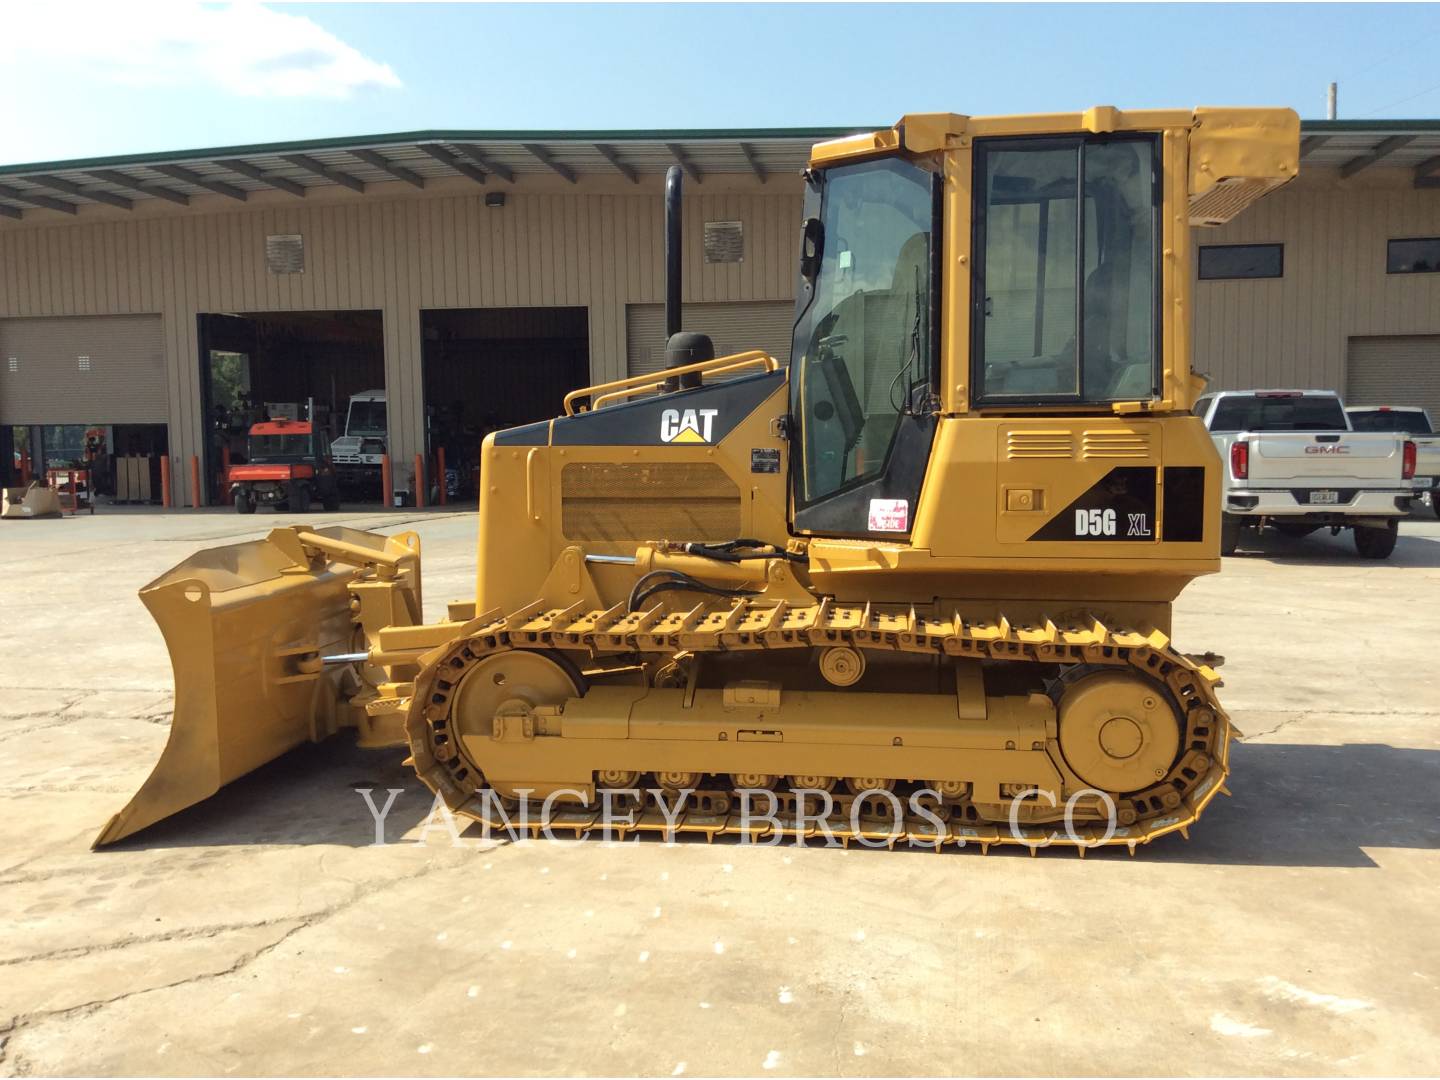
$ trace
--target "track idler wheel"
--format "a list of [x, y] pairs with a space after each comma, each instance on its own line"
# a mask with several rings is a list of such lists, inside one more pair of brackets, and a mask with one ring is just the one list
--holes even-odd
[[1124, 794], [1143, 790], [1164, 779], [1174, 764], [1182, 738], [1182, 721], [1165, 689], [1140, 675], [1120, 670], [1096, 672], [1069, 683], [1059, 701], [1059, 744], [1065, 760], [1083, 782], [1099, 790]]
[[[525, 720], [535, 708], [562, 704], [567, 700], [585, 694], [584, 680], [570, 664], [555, 653], [515, 649], [498, 652], [479, 660], [459, 681], [450, 704], [449, 720], [444, 730], [436, 730], [431, 737], [439, 744], [448, 742], [471, 774], [463, 778], [457, 773], [454, 777], [470, 792], [480, 787], [485, 763], [474, 754], [474, 748], [487, 746], [499, 724], [507, 722], [507, 717]], [[448, 758], [442, 745], [436, 745], [437, 757]]]

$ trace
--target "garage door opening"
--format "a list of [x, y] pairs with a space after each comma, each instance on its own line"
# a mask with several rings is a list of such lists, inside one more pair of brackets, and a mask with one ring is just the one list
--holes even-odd
[[99, 496], [102, 501], [133, 504], [160, 503], [161, 459], [168, 453], [168, 393], [160, 315], [119, 316], [70, 316], [0, 319], [0, 444], [5, 450], [0, 477], [7, 486], [46, 481], [48, 470], [89, 470], [76, 479], [86, 497]]
[[583, 306], [558, 308], [501, 308], [429, 310], [421, 312], [427, 449], [432, 466], [443, 448], [450, 498], [471, 499], [477, 496], [479, 451], [482, 440], [491, 431], [552, 418], [561, 412], [566, 393], [589, 384], [588, 312]]
[[[199, 315], [201, 384], [208, 429], [202, 480], [208, 506], [225, 501], [224, 467], [246, 461], [248, 432], [253, 424], [270, 419], [310, 419], [322, 433], [322, 443], [332, 448], [343, 497], [349, 501], [378, 503], [381, 499], [381, 457], [387, 446], [382, 313], [371, 310], [352, 311], [211, 313]], [[347, 436], [347, 421], [353, 418], [352, 430]]]

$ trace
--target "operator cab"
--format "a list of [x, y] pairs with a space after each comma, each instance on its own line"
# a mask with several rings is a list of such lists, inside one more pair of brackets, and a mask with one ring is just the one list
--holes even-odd
[[[791, 362], [791, 413], [794, 418], [793, 524], [798, 531], [837, 536], [908, 535], [941, 409], [944, 180], [941, 155], [893, 155], [808, 171], [797, 320]], [[969, 385], [969, 409], [989, 412], [1110, 411], [1115, 402], [1150, 402], [1160, 397], [1159, 135], [1139, 133], [1051, 137], [992, 137], [973, 140], [971, 294], [970, 338], [945, 354], [960, 369], [949, 378]]]

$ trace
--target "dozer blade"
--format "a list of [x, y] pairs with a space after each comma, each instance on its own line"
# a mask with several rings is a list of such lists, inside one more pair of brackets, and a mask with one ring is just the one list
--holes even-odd
[[[224, 785], [308, 741], [319, 741], [337, 729], [349, 667], [326, 669], [321, 657], [349, 652], [356, 632], [347, 586], [368, 551], [382, 561], [407, 563], [418, 608], [418, 538], [412, 534], [390, 537], [339, 527], [314, 530], [277, 529], [267, 539], [200, 551], [142, 589], [139, 596], [161, 629], [171, 659], [175, 683], [175, 704], [169, 739], [156, 766], [132, 799], [97, 835], [93, 847], [111, 844], [212, 795]], [[342, 562], [299, 545], [306, 534], [350, 549]]]

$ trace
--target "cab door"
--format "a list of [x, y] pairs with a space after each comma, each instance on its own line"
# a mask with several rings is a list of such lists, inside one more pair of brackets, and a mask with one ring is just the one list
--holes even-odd
[[937, 349], [940, 176], [923, 162], [888, 157], [811, 174], [807, 196], [798, 317], [791, 363], [792, 467], [792, 526], [796, 533], [844, 537], [906, 537], [910, 532], [935, 430], [935, 360]]

